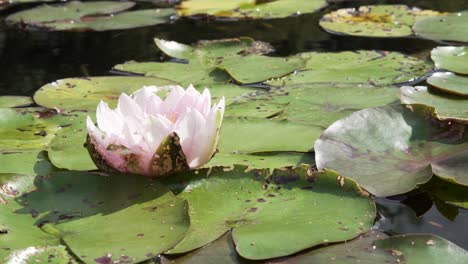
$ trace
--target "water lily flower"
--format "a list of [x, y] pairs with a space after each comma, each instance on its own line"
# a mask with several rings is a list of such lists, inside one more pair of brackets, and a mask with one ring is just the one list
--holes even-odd
[[[120, 95], [116, 109], [110, 109], [107, 103], [101, 101], [96, 110], [97, 127], [88, 115], [87, 122], [88, 135], [87, 147], [97, 167], [107, 171], [116, 171], [127, 173], [141, 174], [150, 177], [158, 177], [200, 167], [209, 161], [216, 151], [220, 129], [225, 108], [224, 97], [212, 107], [210, 90], [205, 89], [202, 94], [191, 85], [185, 91], [181, 86], [145, 87], [136, 91], [130, 96], [124, 93]], [[162, 100], [155, 92], [163, 90], [168, 91], [166, 98]]]

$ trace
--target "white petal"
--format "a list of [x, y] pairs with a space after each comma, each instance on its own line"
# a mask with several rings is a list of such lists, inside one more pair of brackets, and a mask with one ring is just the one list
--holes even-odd
[[158, 87], [154, 86], [145, 86], [140, 89], [136, 91], [132, 94], [132, 96], [134, 100], [141, 108], [145, 113], [152, 114], [157, 114], [162, 100], [156, 93], [159, 89]]
[[207, 129], [207, 125], [206, 121], [202, 114], [196, 110], [190, 109], [179, 121], [176, 125], [176, 132], [181, 140], [181, 146], [184, 153], [187, 159], [187, 162], [191, 168], [193, 168], [192, 164], [197, 162], [199, 160], [206, 160], [198, 156], [205, 151], [200, 151], [199, 146], [203, 146], [207, 143], [205, 140], [206, 136], [200, 138], [200, 135], [204, 134]]
[[123, 120], [120, 116], [116, 111], [109, 108], [108, 104], [102, 101], [98, 104], [98, 106], [96, 112], [96, 116], [98, 127], [103, 131], [107, 133], [118, 133], [121, 131], [123, 124]]

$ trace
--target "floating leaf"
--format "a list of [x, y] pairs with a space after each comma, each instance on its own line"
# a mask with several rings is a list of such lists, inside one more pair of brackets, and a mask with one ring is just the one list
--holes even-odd
[[[324, 82], [339, 83], [358, 83], [374, 85], [383, 85], [394, 84], [404, 82], [423, 76], [432, 67], [423, 61], [416, 58], [407, 56], [397, 52], [357, 51], [353, 52], [347, 51], [346, 52], [324, 53], [311, 52], [299, 54], [307, 62], [306, 67], [302, 70], [283, 78], [279, 83], [283, 82], [287, 84], [296, 84]], [[271, 83], [274, 84], [278, 83], [278, 81]]]
[[102, 176], [83, 172], [61, 172], [48, 177], [37, 178], [35, 182], [37, 190], [18, 197], [18, 202], [25, 207], [17, 211], [23, 213], [35, 212], [37, 217], [34, 221], [57, 223], [55, 227], [63, 240], [73, 253], [86, 263], [102, 262], [107, 263], [120, 260], [135, 263], [151, 258], [170, 248], [181, 239], [189, 226], [189, 222], [186, 214], [187, 204], [176, 197], [162, 185], [142, 177], [123, 175]]
[[454, 74], [450, 72], [436, 72], [430, 76], [427, 80], [429, 84], [443, 91], [459, 95], [468, 96], [468, 77], [463, 76]]
[[418, 21], [413, 25], [413, 29], [416, 34], [422, 37], [435, 40], [442, 41], [468, 42], [468, 11], [462, 11], [464, 12], [452, 13], [444, 16], [432, 17], [425, 18]]
[[41, 151], [48, 149], [50, 143], [55, 136], [61, 132], [63, 128], [74, 126], [77, 127], [84, 123], [85, 115], [79, 112], [58, 114], [53, 110], [49, 110], [42, 108], [8, 108], [0, 109], [0, 116], [3, 116], [0, 120], [0, 160], [4, 165], [0, 169], [0, 173], [21, 173], [30, 174], [47, 171], [53, 169], [50, 165], [46, 158], [42, 156]]
[[31, 105], [33, 102], [30, 96], [0, 96], [0, 108], [4, 108], [21, 107]]
[[31, 264], [48, 263], [52, 262], [56, 264], [71, 264], [78, 263], [67, 253], [66, 247], [60, 245], [58, 246], [36, 247], [29, 247], [25, 249], [17, 250], [11, 253], [9, 257], [7, 258], [6, 263], [26, 263]]
[[296, 0], [283, 0], [263, 1], [243, 0], [227, 1], [205, 0], [189, 0], [181, 3], [178, 7], [179, 15], [184, 16], [203, 14], [225, 17], [252, 18], [264, 19], [288, 17], [288, 16], [314, 12], [326, 6], [326, 1], [322, 0], [310, 0], [306, 1]]
[[455, 47], [452, 46], [448, 47], [438, 47], [434, 48], [431, 52], [431, 57], [434, 62], [436, 67], [440, 69], [445, 69], [454, 72], [462, 74], [468, 74], [468, 47], [464, 46], [465, 47]]
[[286, 115], [288, 120], [295, 123], [314, 125], [323, 127], [324, 129], [336, 121], [358, 110], [370, 107], [374, 107], [393, 103], [398, 101], [398, 90], [393, 87], [385, 87], [379, 88], [354, 85], [342, 85], [336, 86], [328, 84], [305, 84], [283, 88], [289, 91], [290, 102], [286, 109]]
[[400, 88], [400, 96], [402, 104], [420, 104], [429, 106], [434, 108], [435, 115], [441, 120], [456, 121], [468, 123], [468, 98], [456, 96], [449, 94], [442, 93], [436, 89], [428, 88], [424, 86], [418, 86], [414, 87], [408, 86], [404, 86]]
[[302, 164], [315, 164], [314, 154], [310, 153], [288, 152], [266, 152], [264, 153], [247, 154], [231, 153], [216, 153], [213, 159], [208, 162], [204, 167], [224, 166], [229, 167], [235, 165], [245, 165], [251, 168], [259, 169], [266, 168], [272, 169], [285, 167], [292, 166], [299, 166]]
[[468, 179], [466, 159], [461, 158], [468, 148], [468, 135], [463, 135], [464, 125], [449, 122], [445, 123], [434, 120], [429, 120], [433, 114], [428, 108], [414, 106], [407, 108], [402, 105], [393, 105], [367, 109], [356, 112], [347, 117], [332, 124], [320, 137], [315, 144], [317, 168], [321, 169], [328, 168], [336, 171], [347, 177], [354, 179], [369, 192], [377, 196], [389, 196], [403, 193], [413, 190], [417, 185], [428, 181], [432, 176], [433, 172], [446, 179], [468, 185]]
[[428, 263], [428, 262], [435, 263], [441, 263], [448, 262], [456, 264], [468, 263], [468, 253], [463, 249], [452, 243], [451, 242], [437, 236], [421, 234], [422, 235], [409, 235], [395, 236], [375, 241], [374, 244], [379, 248], [393, 252], [393, 254], [399, 255], [403, 254], [405, 259], [405, 263], [411, 264]]
[[177, 83], [185, 87], [191, 84], [206, 84], [227, 83], [230, 79], [229, 75], [222, 71], [199, 63], [196, 61], [194, 62], [189, 62], [188, 64], [168, 62], [163, 63], [159, 62], [129, 62], [122, 64], [115, 65], [113, 69], [120, 71], [140, 74], [151, 77], [155, 77]]
[[327, 14], [320, 19], [320, 26], [329, 32], [334, 33], [358, 36], [381, 37], [396, 37], [409, 36], [413, 34], [411, 27], [416, 21], [422, 18], [436, 16], [440, 15], [440, 13], [432, 10], [423, 10], [416, 8], [411, 8], [405, 5], [372, 5], [368, 6], [362, 6], [358, 8], [350, 8], [340, 9]]
[[[0, 194], [0, 239], [1, 243], [0, 250], [0, 261], [4, 263], [8, 259], [12, 257], [11, 254], [15, 254], [14, 252], [18, 250], [23, 250], [29, 247], [35, 247], [54, 246], [59, 244], [59, 239], [40, 230], [40, 228], [34, 225], [35, 219], [29, 214], [20, 214], [14, 213], [15, 205], [13, 205], [14, 201], [9, 198], [2, 198], [2, 194]], [[4, 204], [5, 201], [8, 204]]]
[[[369, 232], [353, 240], [333, 245], [326, 246], [316, 249], [308, 250], [297, 255], [289, 257], [284, 257], [266, 261], [261, 261], [258, 263], [292, 263], [296, 264], [307, 263], [327, 263], [331, 261], [338, 263], [347, 263], [351, 260], [360, 263], [368, 264], [381, 263], [396, 263], [404, 259], [401, 257], [393, 256], [390, 252], [379, 249], [372, 249], [372, 242], [377, 239], [381, 239], [387, 237], [385, 234], [374, 231]], [[210, 263], [211, 260], [214, 263], [232, 263], [237, 264], [250, 262], [237, 255], [235, 251], [235, 246], [231, 239], [231, 234], [227, 233], [215, 241], [195, 251], [182, 256], [165, 255], [162, 259], [162, 264], [187, 264]]]
[[56, 108], [64, 110], [80, 110], [95, 111], [98, 103], [102, 100], [109, 103], [110, 107], [115, 107], [118, 98], [121, 93], [125, 93], [130, 94], [136, 90], [146, 86], [155, 86], [174, 85], [174, 83], [166, 80], [148, 77], [113, 77], [70, 78], [62, 79], [45, 85], [35, 92], [34, 99], [37, 104], [50, 108]]
[[[269, 180], [264, 181], [267, 174], [263, 171], [245, 171], [245, 167], [236, 167], [230, 171], [218, 169], [209, 171], [210, 177], [201, 172], [185, 188], [179, 197], [188, 201], [191, 224], [188, 232], [182, 241], [169, 251], [170, 254], [185, 252], [195, 249], [215, 240], [227, 231], [233, 228], [233, 238], [238, 254], [249, 259], [264, 259], [288, 255], [316, 245], [351, 239], [368, 230], [372, 225], [375, 214], [373, 201], [359, 194], [359, 188], [355, 183], [332, 172], [313, 174], [307, 166], [294, 169], [283, 169], [275, 170]], [[169, 181], [180, 183], [180, 179], [174, 178]], [[223, 199], [218, 198], [221, 194]]]
[[238, 82], [241, 83], [253, 83], [265, 81], [274, 77], [281, 77], [286, 75], [305, 66], [305, 62], [300, 58], [296, 57], [282, 58], [253, 55], [249, 56], [232, 56], [218, 60], [218, 67], [224, 70]]
[[126, 29], [138, 27], [154, 25], [167, 22], [170, 15], [174, 14], [174, 9], [161, 9], [141, 10], [119, 13], [134, 6], [135, 2], [112, 2], [108, 1], [88, 2], [71, 1], [67, 3], [53, 6], [47, 5], [40, 6], [32, 9], [19, 12], [11, 15], [6, 18], [7, 23], [12, 24], [16, 24], [28, 28], [52, 30], [88, 30], [101, 31], [119, 29]]
[[286, 151], [307, 152], [312, 150], [314, 141], [322, 131], [321, 127], [312, 126], [297, 124], [287, 121], [278, 121], [259, 118], [225, 118], [222, 125], [219, 148], [221, 153], [252, 153], [261, 152]]

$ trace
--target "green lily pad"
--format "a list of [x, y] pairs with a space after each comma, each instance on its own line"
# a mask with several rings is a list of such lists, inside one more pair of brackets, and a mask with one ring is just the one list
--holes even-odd
[[326, 1], [322, 0], [310, 0], [306, 1], [296, 0], [283, 0], [263, 1], [243, 0], [227, 1], [205, 0], [189, 0], [181, 3], [178, 7], [178, 13], [182, 16], [188, 16], [201, 14], [212, 15], [222, 17], [253, 18], [263, 19], [288, 17], [288, 16], [314, 12], [326, 6]]
[[46, 152], [40, 149], [32, 150], [3, 150], [0, 153], [0, 162], [2, 165], [0, 168], [0, 173], [13, 173], [24, 174], [41, 175], [45, 175], [49, 173], [58, 170], [50, 161]]
[[345, 52], [327, 53], [322, 53], [312, 52], [299, 54], [307, 62], [306, 67], [302, 70], [287, 76], [278, 81], [269, 82], [272, 84], [302, 84], [322, 82], [333, 83], [357, 83], [375, 85], [380, 86], [399, 83], [406, 82], [425, 75], [427, 71], [431, 70], [431, 65], [421, 60], [395, 52], [359, 51], [351, 52], [346, 50]]
[[6, 263], [22, 263], [35, 264], [44, 263], [67, 264], [72, 264], [77, 263], [72, 256], [68, 254], [66, 247], [60, 245], [58, 246], [36, 247], [29, 247], [25, 249], [15, 251], [11, 253], [9, 257], [6, 259]]
[[98, 104], [101, 100], [108, 102], [111, 107], [115, 107], [119, 96], [122, 93], [130, 94], [136, 90], [146, 86], [155, 86], [174, 85], [174, 83], [166, 80], [148, 77], [113, 77], [70, 78], [62, 79], [45, 85], [35, 92], [34, 99], [37, 104], [50, 108], [56, 108], [64, 110], [80, 110], [95, 111]]
[[[402, 256], [394, 256], [390, 252], [379, 249], [372, 249], [372, 242], [377, 239], [382, 239], [388, 236], [384, 234], [373, 230], [353, 240], [333, 245], [326, 246], [316, 249], [309, 250], [294, 256], [281, 258], [260, 262], [258, 263], [293, 263], [297, 264], [306, 263], [327, 263], [331, 262], [338, 263], [347, 263], [351, 260], [358, 263], [368, 264], [381, 263], [396, 263], [404, 260]], [[166, 255], [162, 257], [162, 264], [187, 264], [210, 263], [231, 263], [235, 264], [248, 263], [252, 263], [238, 256], [235, 251], [235, 246], [231, 239], [231, 234], [227, 233], [215, 241], [193, 252], [180, 256]]]
[[433, 171], [443, 178], [466, 185], [468, 184], [467, 165], [466, 160], [457, 155], [464, 155], [468, 147], [468, 135], [464, 134], [465, 126], [460, 124], [430, 120], [433, 114], [427, 107], [414, 105], [409, 108], [402, 105], [393, 105], [367, 109], [356, 112], [347, 117], [332, 124], [320, 137], [315, 144], [317, 168], [322, 169], [331, 169], [355, 180], [368, 191], [377, 196], [388, 196], [404, 193], [412, 190], [419, 184], [426, 182], [432, 177]]
[[379, 248], [392, 251], [395, 254], [403, 254], [405, 259], [405, 263], [412, 264], [421, 264], [430, 262], [433, 263], [441, 263], [448, 262], [456, 264], [468, 263], [468, 253], [463, 249], [447, 240], [436, 236], [422, 234], [420, 235], [409, 235], [395, 236], [380, 240], [374, 241], [374, 244]]
[[313, 153], [285, 152], [267, 152], [265, 153], [246, 154], [232, 153], [217, 153], [204, 167], [208, 168], [218, 166], [223, 166], [227, 167], [235, 165], [245, 165], [251, 168], [259, 169], [266, 168], [270, 169], [286, 167], [293, 166], [299, 166], [303, 164], [315, 164], [315, 159]]
[[4, 108], [21, 107], [27, 106], [32, 104], [33, 102], [30, 96], [0, 96], [0, 108]]
[[327, 14], [321, 18], [319, 23], [322, 28], [331, 33], [358, 36], [381, 37], [396, 37], [409, 36], [413, 34], [411, 27], [416, 21], [426, 17], [439, 16], [440, 12], [429, 10], [422, 10], [418, 8], [411, 8], [405, 5], [371, 5], [369, 6], [362, 6], [358, 8], [350, 8], [340, 9]]
[[305, 62], [301, 58], [295, 57], [283, 58], [251, 55], [249, 56], [230, 56], [219, 60], [217, 67], [223, 69], [239, 83], [253, 83], [265, 81], [273, 77], [282, 77], [305, 66]]
[[459, 95], [468, 96], [468, 77], [466, 77], [449, 72], [436, 72], [430, 76], [427, 80], [429, 84], [445, 92], [451, 93]]
[[50, 160], [55, 167], [71, 170], [93, 170], [97, 169], [89, 154], [89, 153], [84, 145], [86, 141], [87, 131], [83, 121], [83, 127], [74, 126], [70, 128], [66, 128], [57, 136], [53, 139], [47, 152]]
[[243, 55], [253, 54], [260, 55], [272, 52], [273, 50], [270, 44], [260, 41], [255, 41], [251, 38], [245, 37], [238, 37], [240, 38], [235, 38], [215, 40], [202, 40], [191, 46], [175, 42], [176, 41], [169, 41], [155, 38], [155, 43], [160, 50], [171, 57], [189, 60], [215, 60], [218, 58], [228, 56], [235, 56], [239, 54], [245, 54]]
[[402, 104], [420, 104], [429, 106], [434, 108], [435, 115], [441, 120], [456, 121], [466, 123], [468, 123], [468, 98], [456, 96], [449, 94], [442, 93], [436, 89], [428, 88], [424, 86], [418, 86], [414, 87], [408, 86], [404, 86], [400, 88], [400, 96]]
[[123, 64], [115, 65], [113, 69], [117, 71], [135, 73], [150, 77], [155, 77], [177, 83], [185, 87], [191, 84], [206, 84], [227, 83], [230, 79], [229, 75], [220, 70], [200, 63], [201, 62], [194, 61], [187, 64], [168, 62], [163, 63], [157, 62], [127, 62]]
[[[59, 244], [59, 239], [40, 230], [40, 228], [34, 225], [35, 219], [29, 214], [20, 214], [14, 213], [14, 201], [9, 198], [2, 198], [2, 194], [0, 194], [0, 241], [2, 242], [0, 246], [0, 261], [4, 263], [15, 251], [25, 249], [29, 247], [37, 247], [54, 246]], [[8, 204], [4, 204], [5, 201]]]
[[86, 263], [102, 262], [107, 263], [118, 260], [135, 263], [154, 257], [176, 244], [186, 232], [190, 222], [186, 214], [187, 208], [185, 201], [178, 199], [164, 186], [143, 177], [127, 175], [117, 175], [103, 176], [82, 172], [63, 172], [47, 177], [36, 178], [35, 185], [37, 190], [21, 196], [16, 201], [25, 207], [16, 212], [26, 214], [35, 213], [37, 223], [45, 222], [56, 223], [55, 228], [61, 238], [76, 256]]
[[32, 29], [61, 30], [89, 30], [100, 31], [120, 29], [126, 29], [154, 25], [164, 23], [168, 21], [170, 16], [176, 12], [172, 9], [161, 9], [141, 10], [119, 13], [131, 8], [136, 4], [133, 2], [112, 2], [108, 1], [90, 2], [71, 1], [67, 3], [58, 5], [44, 5], [28, 10], [18, 12], [7, 17], [6, 22], [10, 24], [16, 24], [20, 26]]
[[[220, 82], [227, 82], [232, 78], [240, 83], [252, 83], [261, 82], [276, 77], [281, 77], [301, 68], [304, 66], [304, 62], [301, 58], [295, 57], [284, 58], [263, 56], [261, 55], [271, 51], [270, 45], [266, 43], [258, 41], [254, 41], [249, 38], [240, 38], [238, 39], [225, 39], [209, 41], [201, 41], [192, 47], [172, 41], [168, 41], [157, 39], [155, 40], [156, 44], [162, 51], [168, 55], [176, 58], [189, 60], [187, 64], [175, 63], [141, 62], [142, 63], [131, 62], [114, 66], [114, 70], [143, 74], [146, 76], [154, 76], [171, 80], [180, 83], [206, 84]], [[225, 73], [226, 71], [230, 77]]]
[[269, 120], [261, 118], [232, 118], [226, 117], [223, 121], [220, 138], [220, 142], [218, 147], [221, 153], [248, 153], [265, 152], [284, 151], [307, 152], [313, 150], [313, 142], [320, 134], [323, 128], [315, 126], [297, 124], [287, 121], [281, 121]]
[[[169, 251], [170, 254], [186, 252], [202, 246], [216, 239], [231, 229], [237, 252], [243, 257], [250, 259], [263, 259], [289, 255], [312, 246], [351, 239], [368, 230], [372, 226], [375, 213], [373, 201], [361, 195], [359, 188], [354, 182], [341, 177], [333, 172], [315, 174], [310, 171], [310, 167], [305, 166], [294, 169], [280, 169], [273, 172], [268, 181], [264, 178], [269, 175], [263, 170], [250, 171], [243, 167], [235, 167], [229, 171], [220, 169], [208, 171], [209, 177], [202, 173], [193, 179], [177, 197], [188, 200], [191, 223], [188, 233], [182, 241]], [[180, 183], [180, 179], [174, 178], [169, 181]], [[219, 199], [220, 193], [225, 198]]]
[[461, 74], [468, 74], [468, 47], [464, 46], [465, 47], [455, 47], [451, 46], [449, 47], [438, 47], [434, 48], [431, 52], [431, 57], [434, 62], [436, 67], [440, 69], [444, 69]]
[[416, 34], [422, 37], [435, 40], [442, 41], [468, 42], [468, 11], [461, 11], [463, 12], [451, 13], [445, 16], [431, 17], [426, 18], [418, 21], [413, 25], [413, 29]]
[[[72, 128], [76, 130], [83, 128], [86, 116], [83, 112], [58, 113], [53, 110], [41, 108], [6, 108], [0, 110], [0, 114], [3, 118], [0, 121], [1, 125], [0, 134], [0, 160], [7, 165], [0, 167], [0, 173], [20, 173], [27, 174], [44, 173], [54, 169], [47, 159], [42, 156], [41, 151], [48, 150], [54, 138], [62, 133], [67, 131]], [[78, 145], [79, 148], [83, 148], [83, 146]]]
[[286, 115], [288, 120], [295, 123], [314, 125], [320, 126], [325, 129], [334, 122], [349, 115], [354, 112], [365, 108], [391, 104], [398, 101], [398, 90], [393, 87], [384, 87], [378, 88], [353, 85], [342, 85], [338, 86], [323, 84], [305, 84], [283, 88], [289, 91], [290, 102], [286, 109]]

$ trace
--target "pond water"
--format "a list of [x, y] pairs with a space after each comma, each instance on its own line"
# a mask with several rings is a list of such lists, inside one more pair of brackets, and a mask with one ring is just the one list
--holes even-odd
[[[180, 19], [169, 24], [130, 30], [103, 32], [57, 32], [23, 31], [0, 24], [0, 95], [32, 95], [39, 87], [60, 78], [109, 75], [109, 71], [114, 65], [131, 60], [142, 61], [163, 60], [167, 58], [154, 47], [153, 37], [190, 44], [202, 39], [215, 39], [244, 36], [271, 43], [276, 50], [274, 54], [283, 56], [308, 51], [334, 51], [368, 49], [397, 51], [421, 57], [426, 57], [430, 50], [439, 44], [433, 41], [411, 38], [379, 39], [331, 35], [319, 28], [317, 21], [322, 15], [338, 8], [358, 5], [350, 1], [344, 1], [340, 4], [332, 5], [317, 13], [283, 19], [233, 22], [227, 21]], [[380, 219], [377, 222], [375, 228], [390, 234], [430, 233], [442, 236], [468, 250], [468, 211], [433, 200], [422, 192], [377, 200]], [[435, 0], [389, 1], [355, 1], [373, 4], [393, 4], [402, 3], [442, 11], [455, 11], [468, 9], [468, 0], [455, 0], [445, 1]], [[0, 20], [3, 21], [6, 15], [24, 8], [19, 6], [0, 12]]]

